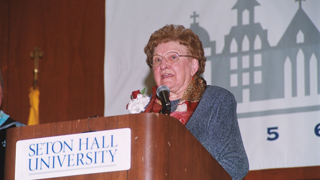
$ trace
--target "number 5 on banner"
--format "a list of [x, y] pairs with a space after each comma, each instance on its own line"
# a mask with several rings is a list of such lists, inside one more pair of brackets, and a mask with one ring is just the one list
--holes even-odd
[[272, 141], [278, 139], [279, 135], [279, 133], [275, 131], [278, 130], [278, 127], [270, 127], [267, 129], [267, 133], [270, 135], [267, 139], [267, 140]]

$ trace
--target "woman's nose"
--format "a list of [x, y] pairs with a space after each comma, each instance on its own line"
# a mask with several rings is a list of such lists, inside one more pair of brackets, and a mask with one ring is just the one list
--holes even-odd
[[160, 66], [160, 69], [164, 69], [168, 68], [169, 64], [168, 60], [164, 57], [161, 62], [159, 66]]
[[160, 69], [164, 69], [163, 70], [167, 68], [168, 66], [168, 61], [164, 58], [163, 58], [159, 66], [160, 66]]

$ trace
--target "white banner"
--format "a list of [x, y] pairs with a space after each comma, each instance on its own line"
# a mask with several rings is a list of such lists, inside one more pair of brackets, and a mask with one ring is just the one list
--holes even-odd
[[106, 1], [105, 81], [105, 116], [127, 114], [125, 107], [129, 100], [132, 91], [147, 87], [149, 94], [154, 83], [152, 73], [144, 61], [146, 57], [143, 50], [151, 34], [166, 24], [181, 24], [198, 34], [204, 46], [207, 59], [206, 69], [204, 76], [208, 84], [216, 85], [226, 88], [234, 94], [238, 102], [238, 119], [245, 147], [249, 160], [250, 170], [276, 168], [320, 165], [320, 40], [320, 10], [320, 1], [302, 0], [281, 1], [275, 0], [254, 0], [250, 1], [230, 0], [223, 1], [213, 0], [203, 0], [149, 1], [145, 0], [129, 1], [117, 0], [119, 1]]

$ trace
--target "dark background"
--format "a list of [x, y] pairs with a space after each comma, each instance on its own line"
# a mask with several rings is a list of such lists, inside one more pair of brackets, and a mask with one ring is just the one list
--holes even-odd
[[103, 78], [105, 27], [105, 0], [0, 0], [0, 66], [4, 80], [4, 96], [2, 106], [2, 110], [12, 118], [23, 123], [27, 124], [30, 106], [28, 94], [33, 82], [33, 72], [34, 62], [30, 57], [30, 53], [38, 46], [44, 54], [43, 58], [39, 60], [39, 66], [38, 85], [40, 92], [40, 102], [39, 109], [40, 123], [54, 122], [87, 118], [95, 115], [103, 116], [104, 112], [104, 83]]

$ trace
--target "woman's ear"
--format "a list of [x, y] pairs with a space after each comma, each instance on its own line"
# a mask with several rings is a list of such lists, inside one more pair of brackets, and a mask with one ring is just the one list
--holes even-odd
[[191, 64], [192, 65], [191, 69], [192, 67], [191, 71], [191, 75], [192, 77], [195, 73], [196, 75], [197, 70], [198, 72], [199, 66], [199, 61], [196, 59], [192, 59]]

